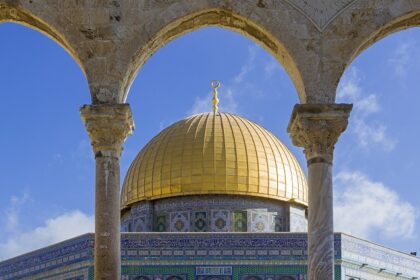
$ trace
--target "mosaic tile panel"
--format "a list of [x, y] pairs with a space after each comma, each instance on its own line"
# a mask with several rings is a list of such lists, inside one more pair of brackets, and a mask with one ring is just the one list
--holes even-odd
[[128, 220], [124, 221], [123, 221], [120, 228], [121, 232], [131, 232], [129, 231], [130, 225], [129, 227], [130, 221]]
[[[154, 212], [172, 212], [184, 210], [219, 210], [217, 209], [234, 210], [259, 209], [266, 209], [271, 212], [276, 212], [281, 215], [288, 213], [288, 203], [271, 199], [248, 196], [226, 195], [207, 195], [193, 196], [195, 195], [181, 197], [167, 198], [153, 201]], [[133, 207], [137, 206], [150, 201], [137, 202]]]
[[212, 210], [211, 213], [211, 231], [214, 232], [227, 232], [231, 231], [231, 212], [227, 210]]
[[134, 277], [141, 277], [144, 275], [148, 275], [150, 280], [189, 280], [195, 278], [195, 267], [189, 266], [178, 265], [178, 266], [167, 265], [163, 265], [147, 266], [141, 265], [143, 266], [122, 266], [122, 276], [123, 274], [122, 280], [131, 280], [136, 278]]
[[[275, 232], [276, 228], [275, 223], [275, 216], [280, 216], [286, 224], [289, 220], [289, 205], [286, 203], [273, 201], [272, 199], [261, 198], [230, 195], [206, 195], [204, 196], [192, 196], [186, 197], [168, 198], [155, 201], [143, 201], [134, 205], [124, 213], [121, 219], [122, 227], [122, 231], [129, 231], [145, 232], [154, 231], [163, 232], [176, 231], [171, 225], [171, 213], [188, 212], [190, 222], [189, 227], [189, 231], [194, 232], [234, 232], [234, 211], [250, 212], [249, 211], [263, 212], [268, 215], [268, 223], [264, 221], [264, 230], [259, 230], [254, 222], [254, 232]], [[251, 222], [249, 214], [247, 217], [247, 231], [251, 230]], [[164, 218], [157, 217], [163, 215], [167, 215], [163, 224]], [[161, 221], [162, 223], [158, 225], [157, 220]], [[179, 227], [183, 221], [177, 223]], [[236, 227], [243, 231], [242, 227]]]
[[243, 274], [245, 275], [241, 275], [240, 278], [242, 280], [306, 280], [305, 275], [285, 275], [267, 274]]
[[[204, 234], [200, 233], [177, 234], [163, 233], [143, 233], [139, 234], [122, 234], [122, 270], [125, 280], [144, 279], [135, 277], [149, 277], [149, 280], [187, 280], [191, 279], [210, 280], [249, 280], [253, 277], [263, 280], [304, 280], [306, 275], [307, 245], [307, 234], [299, 233], [221, 233]], [[0, 280], [71, 280], [93, 279], [93, 234], [88, 234], [0, 263]], [[352, 277], [377, 280], [392, 279], [398, 274], [400, 279], [413, 279], [420, 274], [420, 259], [412, 256], [395, 251], [343, 234], [335, 234], [335, 260], [341, 265], [335, 265], [336, 280], [345, 279], [340, 277]], [[378, 274], [377, 267], [383, 267], [387, 270]]]
[[146, 232], [148, 231], [147, 222], [147, 217], [144, 215], [138, 217], [133, 220], [133, 230], [136, 232]]
[[268, 214], [266, 211], [250, 210], [248, 214], [248, 223], [250, 226], [250, 230], [248, 231], [255, 232], [268, 232], [270, 231], [269, 218]]
[[245, 211], [236, 211], [234, 212], [233, 213], [233, 228], [235, 232], [247, 232], [247, 212]]
[[230, 280], [233, 278], [230, 276], [223, 275], [219, 275], [217, 276], [196, 276], [195, 280]]
[[186, 280], [188, 279], [186, 274], [179, 274], [175, 275], [171, 274], [166, 275], [164, 274], [145, 274], [143, 275], [122, 275], [121, 280]]
[[168, 228], [167, 225], [167, 215], [163, 214], [159, 214], [161, 215], [157, 215], [155, 221], [155, 231], [160, 232], [166, 232]]
[[186, 211], [181, 211], [183, 212], [174, 212], [170, 213], [170, 231], [173, 232], [186, 232], [190, 231], [190, 212]]
[[[63, 267], [68, 267], [69, 270], [72, 265], [79, 264], [81, 270], [87, 268], [82, 266], [84, 263], [86, 267], [91, 264], [93, 253], [93, 234], [86, 234], [75, 238], [67, 240], [58, 244], [47, 247], [6, 261], [0, 262], [0, 280], [19, 279], [38, 273], [45, 273], [48, 271], [55, 269], [59, 269]], [[56, 279], [61, 279], [57, 277]]]
[[307, 280], [306, 275], [306, 266], [300, 265], [285, 265], [281, 266], [240, 266], [235, 269], [234, 280]]
[[193, 227], [195, 232], [206, 232], [209, 230], [208, 213], [205, 211], [202, 211], [198, 212], [194, 212]]

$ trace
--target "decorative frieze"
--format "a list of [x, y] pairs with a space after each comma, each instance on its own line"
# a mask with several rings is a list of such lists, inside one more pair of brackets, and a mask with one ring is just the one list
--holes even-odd
[[[240, 279], [247, 279], [244, 275], [251, 275], [254, 270], [254, 275], [265, 275], [263, 279], [267, 279], [271, 275], [273, 280], [290, 279], [281, 277], [293, 276], [298, 271], [303, 270], [306, 263], [307, 234], [298, 233], [261, 233], [257, 234], [225, 233], [214, 233], [210, 234], [196, 233], [179, 234], [163, 233], [144, 233], [134, 234], [122, 234], [122, 251], [123, 279], [135, 279], [141, 275], [154, 275], [152, 269], [159, 271], [160, 275], [184, 275], [183, 271], [167, 271], [175, 267], [193, 270], [192, 275], [204, 276], [208, 273], [220, 273], [220, 275], [240, 275]], [[0, 263], [0, 280], [25, 279], [30, 275], [35, 279], [68, 279], [68, 273], [84, 275], [85, 270], [93, 270], [93, 234], [89, 234], [25, 255]], [[401, 273], [406, 278], [420, 275], [420, 260], [416, 257], [398, 252], [343, 234], [335, 234], [334, 239], [336, 267], [353, 267], [353, 271], [363, 271], [367, 276], [375, 267], [384, 267], [390, 272]], [[366, 263], [366, 269], [361, 269], [359, 264]], [[211, 270], [207, 267], [219, 267], [220, 269]], [[376, 279], [381, 279], [375, 271]], [[51, 274], [59, 269], [60, 273]], [[265, 273], [256, 273], [263, 269]], [[291, 279], [305, 279], [300, 277]], [[141, 267], [143, 272], [137, 269]], [[36, 278], [40, 275], [46, 276]]]

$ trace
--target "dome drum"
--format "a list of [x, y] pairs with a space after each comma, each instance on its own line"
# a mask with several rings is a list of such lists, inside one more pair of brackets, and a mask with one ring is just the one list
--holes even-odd
[[189, 196], [167, 198], [150, 201], [141, 201], [135, 204], [123, 214], [121, 231], [127, 232], [248, 232], [303, 232], [307, 230], [307, 219], [305, 215], [305, 207], [298, 204], [293, 204], [265, 198], [230, 195], [195, 195]]

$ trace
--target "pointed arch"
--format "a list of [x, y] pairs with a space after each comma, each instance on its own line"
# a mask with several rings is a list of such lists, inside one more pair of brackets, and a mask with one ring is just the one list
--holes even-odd
[[[10, 22], [20, 24], [35, 30], [45, 35], [60, 45], [77, 63], [86, 77], [86, 73], [81, 59], [78, 54], [76, 50], [69, 41], [66, 36], [46, 21], [32, 12], [21, 7], [13, 6], [5, 4], [0, 3], [0, 23]], [[45, 4], [43, 7], [45, 14], [49, 14], [54, 15], [55, 11], [47, 11], [52, 9]]]
[[[234, 11], [221, 8], [214, 8], [210, 9], [205, 9], [198, 12], [191, 13], [175, 19], [164, 26], [157, 28], [157, 32], [153, 34], [147, 42], [139, 47], [131, 58], [130, 65], [123, 81], [123, 95], [120, 103], [126, 100], [130, 86], [138, 72], [147, 59], [163, 46], [167, 43], [185, 34], [206, 26], [219, 26], [239, 33], [251, 39], [259, 44], [275, 57], [282, 65], [288, 73], [292, 80], [297, 90], [301, 102], [306, 101], [306, 96], [304, 84], [299, 70], [297, 64], [288, 48], [275, 36], [263, 27], [250, 19], [233, 12]], [[137, 37], [132, 40], [138, 40]]]
[[348, 65], [360, 54], [366, 49], [385, 37], [399, 31], [414, 27], [420, 27], [420, 9], [402, 15], [395, 18], [391, 21], [380, 28], [375, 30], [360, 42], [354, 50], [350, 58]]

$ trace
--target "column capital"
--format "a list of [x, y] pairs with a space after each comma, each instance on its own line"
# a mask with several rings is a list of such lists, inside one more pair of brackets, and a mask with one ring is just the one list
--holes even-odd
[[85, 105], [80, 109], [81, 117], [85, 124], [96, 157], [108, 156], [119, 157], [122, 151], [122, 146], [127, 136], [131, 134], [134, 129], [134, 124], [131, 111], [129, 104], [103, 104], [99, 105]]
[[353, 104], [296, 104], [293, 110], [291, 118], [287, 129], [294, 145], [304, 148], [304, 153], [309, 164], [317, 162], [323, 162], [332, 163], [334, 147], [340, 135], [346, 128], [348, 124], [348, 120]]

